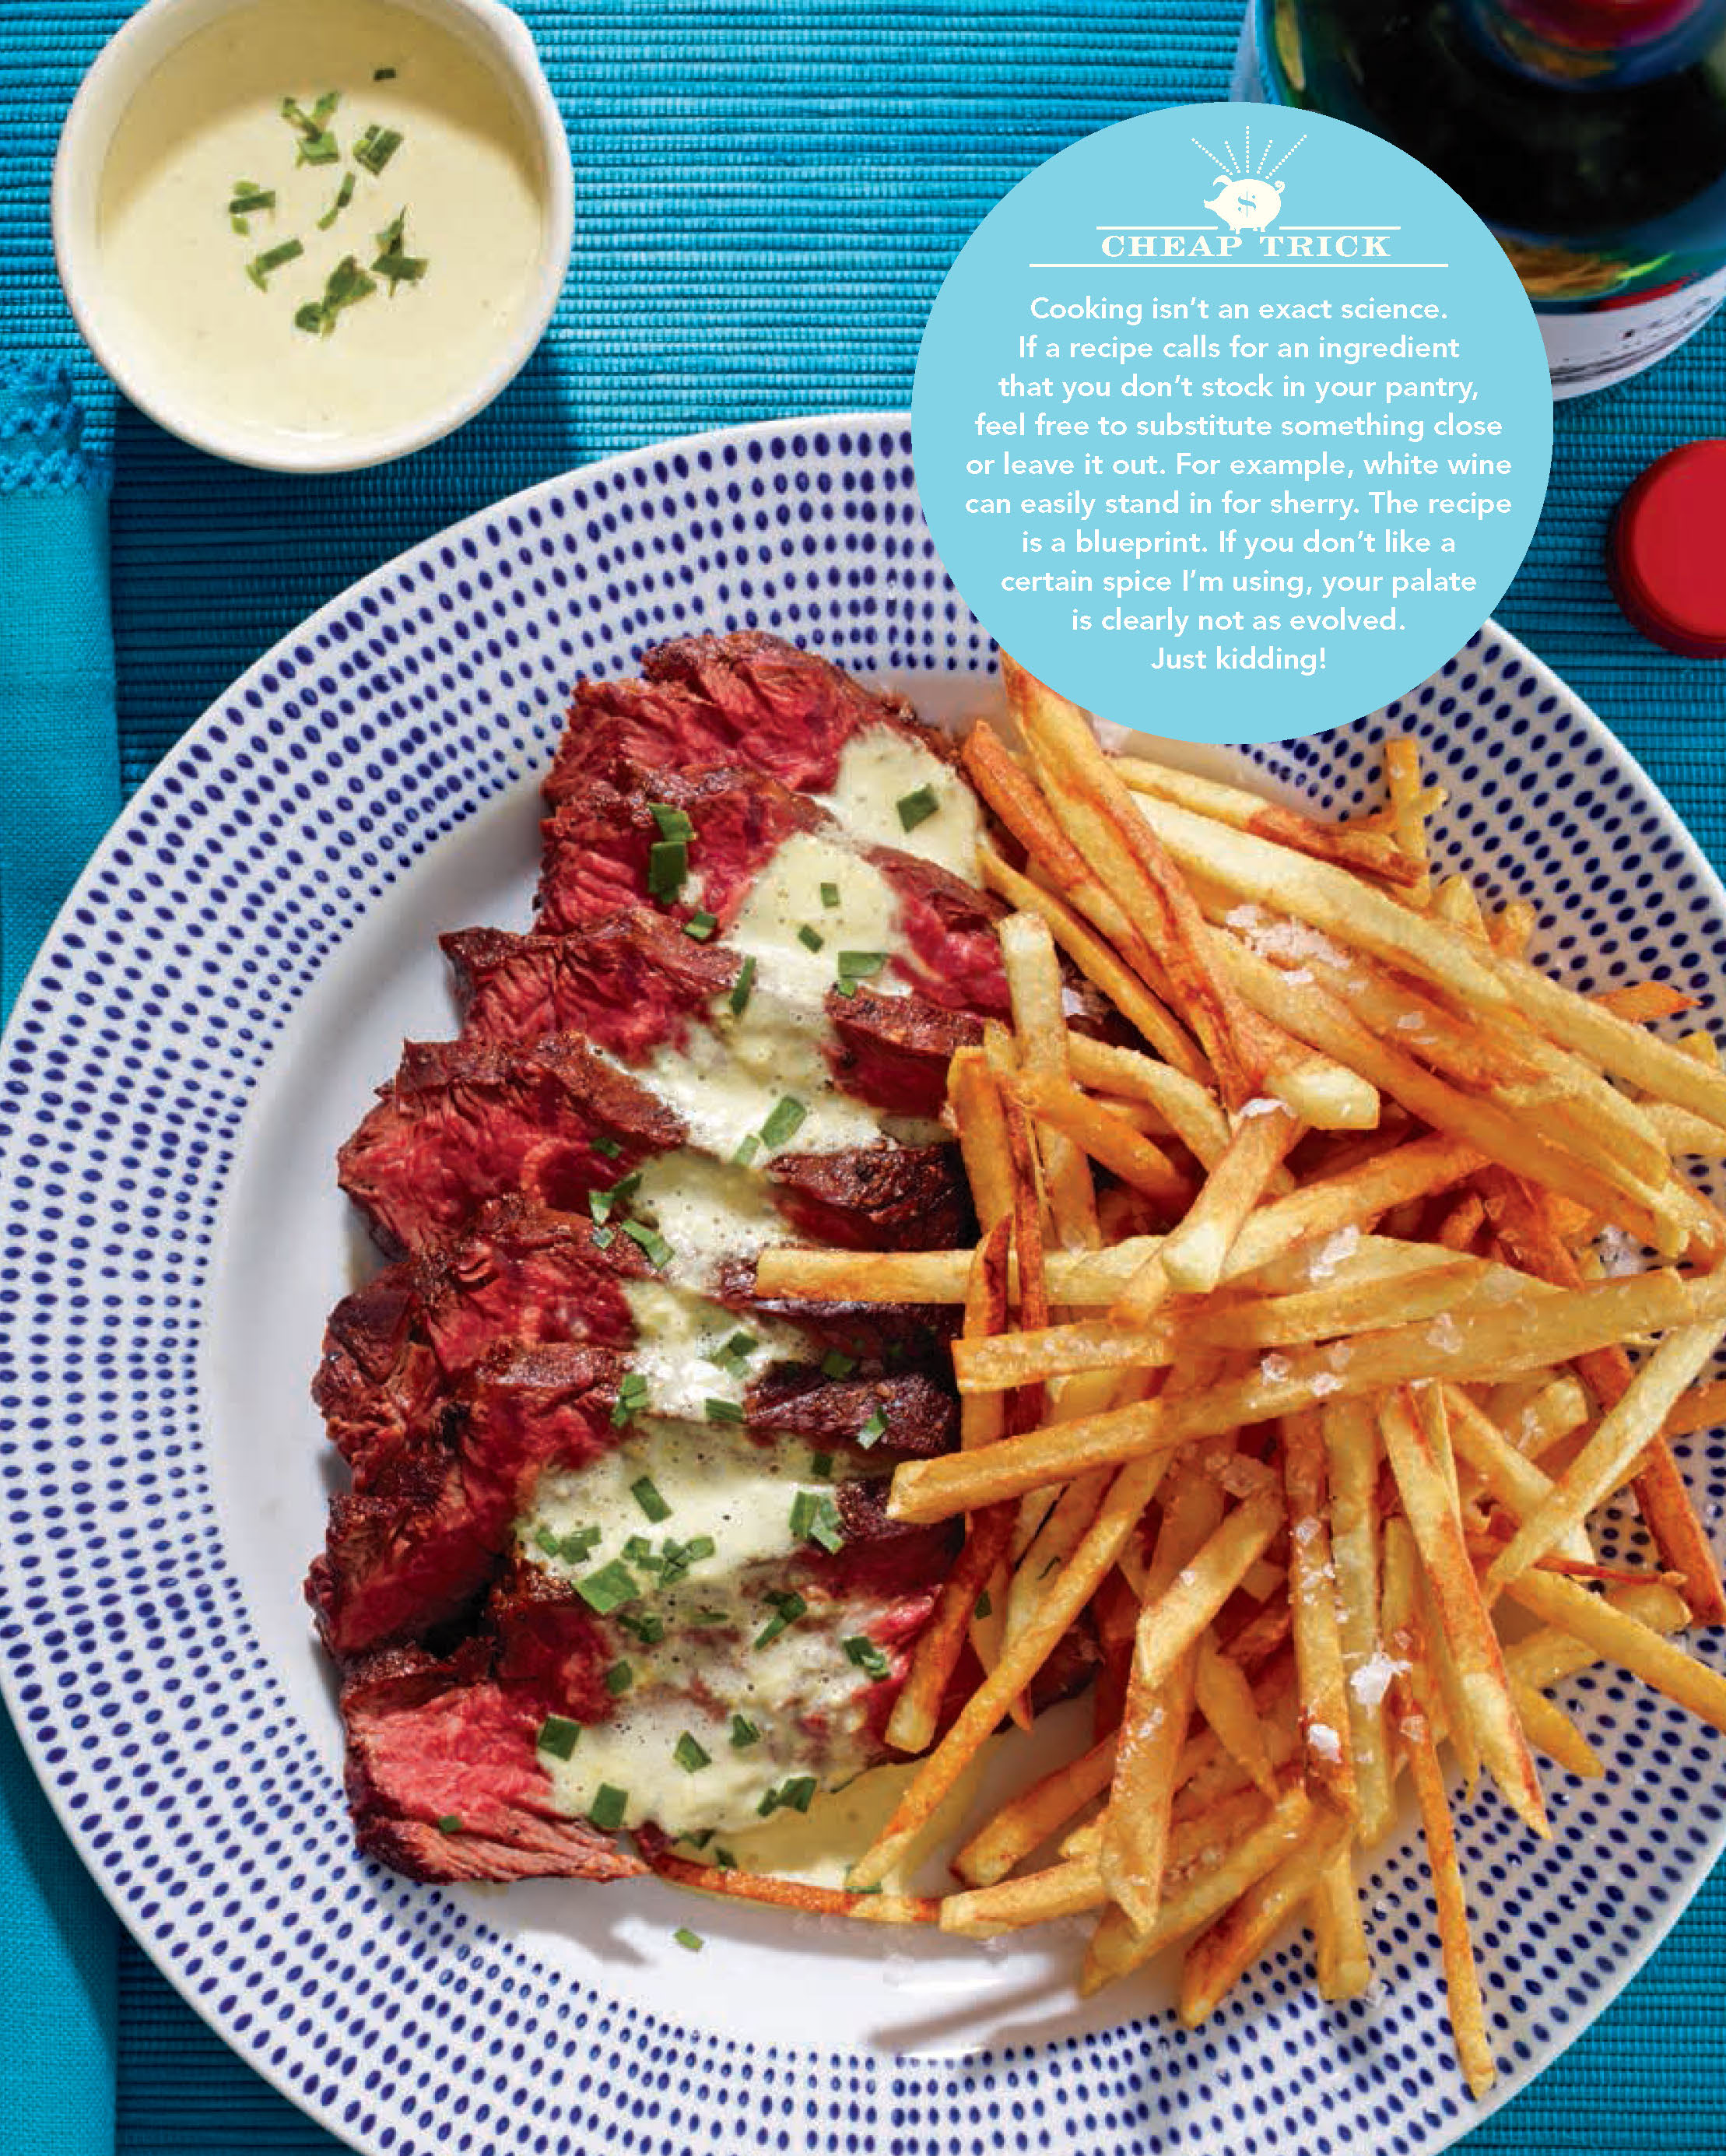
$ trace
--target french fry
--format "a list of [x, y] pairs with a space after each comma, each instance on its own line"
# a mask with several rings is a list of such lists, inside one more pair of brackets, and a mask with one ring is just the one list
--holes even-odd
[[1211, 1168], [1231, 1141], [1229, 1122], [1211, 1093], [1173, 1066], [1138, 1052], [1069, 1032], [1068, 1038], [1069, 1072], [1077, 1081], [1093, 1091], [1142, 1102], [1155, 1110], [1206, 1168]]
[[1326, 824], [1268, 802], [1260, 796], [1141, 757], [1125, 756], [1116, 759], [1115, 767], [1130, 790], [1173, 802], [1201, 814], [1318, 858], [1375, 875], [1383, 880], [1405, 888], [1418, 882], [1421, 871], [1393, 839], [1381, 833], [1345, 824]]
[[1411, 905], [1425, 906], [1432, 896], [1426, 819], [1431, 813], [1421, 782], [1417, 747], [1408, 737], [1394, 737], [1385, 742], [1382, 753], [1388, 794], [1391, 829], [1397, 845], [1416, 872], [1409, 895]]
[[1551, 1831], [1534, 1763], [1511, 1699], [1499, 1645], [1467, 1549], [1446, 1465], [1407, 1389], [1387, 1394], [1380, 1415], [1381, 1433], [1448, 1646], [1455, 1661], [1463, 1710], [1485, 1764], [1509, 1804], [1532, 1831], [1547, 1840]]
[[1263, 1794], [1274, 1797], [1276, 1774], [1263, 1724], [1254, 1701], [1252, 1688], [1238, 1663], [1220, 1650], [1213, 1630], [1207, 1629], [1199, 1642], [1195, 1671], [1195, 1702], [1201, 1714], [1223, 1748]]
[[1565, 1770], [1583, 1779], [1601, 1779], [1606, 1768], [1595, 1751], [1564, 1710], [1538, 1691], [1524, 1685], [1513, 1676], [1510, 1681], [1512, 1697], [1529, 1743]]
[[[1175, 1291], [1202, 1295], [1216, 1286], [1247, 1218], [1259, 1204], [1273, 1178], [1303, 1133], [1303, 1127], [1277, 1101], [1267, 1113], [1247, 1115], [1237, 1122], [1227, 1150], [1213, 1167], [1188, 1214], [1165, 1240], [1158, 1260]], [[1134, 1290], [1130, 1287], [1119, 1306], [1123, 1322], [1134, 1322]]]
[[1085, 1997], [1142, 1965], [1169, 1943], [1209, 1923], [1300, 1847], [1313, 1820], [1313, 1805], [1303, 1788], [1296, 1783], [1284, 1788], [1269, 1816], [1226, 1854], [1221, 1863], [1200, 1871], [1163, 1902], [1155, 1925], [1147, 1933], [1135, 1934], [1124, 1913], [1117, 1908], [1106, 1911], [1090, 1943], [1078, 1989]]
[[[1544, 1471], [1506, 1439], [1498, 1427], [1460, 1388], [1447, 1386], [1443, 1394], [1456, 1452], [1468, 1463], [1489, 1495], [1516, 1522], [1534, 1516], [1549, 1499], [1555, 1486]], [[1592, 1553], [1585, 1532], [1572, 1528], [1559, 1545], [1565, 1554], [1587, 1560]]]
[[1593, 998], [1599, 1005], [1621, 1019], [1632, 1024], [1646, 1024], [1695, 1009], [1696, 998], [1660, 982], [1647, 981], [1598, 992]]
[[[1023, 1066], [1064, 1083], [1072, 1083], [1062, 980], [1051, 931], [1038, 914], [1014, 913], [999, 924], [998, 933]], [[1045, 1128], [1039, 1142], [1045, 1188], [1058, 1240], [1070, 1249], [1095, 1249], [1100, 1241], [1091, 1175], [1081, 1150], [1060, 1132]]]
[[986, 845], [980, 850], [980, 867], [986, 886], [1018, 909], [1034, 913], [1046, 921], [1061, 949], [1170, 1065], [1193, 1082], [1202, 1083], [1207, 1074], [1206, 1060], [1167, 1008], [1091, 929], [1075, 909], [1011, 866]]
[[1025, 1071], [1006, 1088], [1011, 1097], [1040, 1124], [1063, 1133], [1074, 1144], [1157, 1204], [1175, 1212], [1183, 1211], [1192, 1198], [1192, 1185], [1161, 1149], [1133, 1126], [1070, 1083], [1042, 1072]]
[[[1560, 1627], [1547, 1625], [1508, 1645], [1504, 1650], [1506, 1667], [1512, 1681], [1542, 1692], [1607, 1658], [1603, 1649]], [[1619, 1614], [1662, 1635], [1682, 1629], [1690, 1620], [1682, 1594], [1662, 1582], [1611, 1589], [1605, 1599]]]
[[1538, 926], [1538, 916], [1529, 901], [1514, 899], [1498, 910], [1488, 921], [1488, 935], [1494, 949], [1508, 956], [1519, 958], [1524, 956]]
[[1047, 1596], [1035, 1617], [967, 1702], [935, 1749], [930, 1753], [878, 1840], [852, 1868], [849, 1884], [858, 1890], [878, 1884], [924, 1832], [935, 1811], [1018, 1694], [1027, 1688], [1118, 1557], [1161, 1479], [1167, 1460], [1159, 1456], [1135, 1460], [1117, 1475], [1094, 1522], [1068, 1565], [1054, 1577]]
[[1145, 1611], [1140, 1621], [1099, 1851], [1101, 1876], [1109, 1895], [1141, 1932], [1154, 1923], [1162, 1893], [1176, 1769], [1193, 1709], [1198, 1635], [1171, 1655], [1158, 1676], [1147, 1670], [1140, 1648], [1152, 1610], [1163, 1604], [1186, 1568], [1196, 1569], [1222, 1521], [1224, 1502], [1222, 1490], [1191, 1460], [1182, 1462], [1164, 1497], [1162, 1522], [1147, 1584]]
[[1485, 921], [1473, 890], [1464, 876], [1456, 874], [1442, 880], [1432, 889], [1431, 910], [1435, 916], [1478, 942], [1488, 942]]
[[941, 1929], [963, 1937], [989, 1938], [1036, 1923], [1081, 1914], [1101, 1906], [1106, 1897], [1100, 1866], [1094, 1855], [1070, 1860], [1022, 1878], [945, 1897], [939, 1905]]
[[[1411, 1769], [1428, 1853], [1452, 2030], [1466, 2082], [1477, 2099], [1488, 2092], [1497, 2076], [1487, 2031], [1452, 1822], [1427, 1709], [1411, 1677], [1399, 1675], [1393, 1681], [1393, 1715], [1401, 1750]], [[1391, 1650], [1411, 1671], [1421, 1667], [1425, 1644], [1412, 1602], [1412, 1538], [1403, 1522], [1395, 1521], [1387, 1527], [1385, 1627]]]
[[996, 1078], [981, 1050], [966, 1049], [956, 1053], [950, 1067], [948, 1092], [950, 1110], [959, 1135], [961, 1156], [980, 1222], [985, 1231], [1012, 1214], [1015, 1198], [1011, 1140]]
[[1662, 1270], [1449, 1317], [1443, 1329], [1424, 1324], [1386, 1328], [1344, 1342], [1288, 1351], [1273, 1370], [1220, 1383], [1200, 1398], [1151, 1401], [1003, 1440], [984, 1452], [907, 1462], [896, 1470], [888, 1509], [897, 1519], [923, 1523], [1100, 1466], [1160, 1457], [1181, 1442], [1273, 1419], [1329, 1397], [1348, 1397], [1432, 1378], [1464, 1382], [1483, 1373], [1536, 1367], [1637, 1332], [1696, 1321], [1703, 1315], [1685, 1288], [1674, 1274]]
[[1718, 1731], [1726, 1734], [1726, 1680], [1679, 1649], [1614, 1601], [1574, 1581], [1537, 1569], [1524, 1572], [1509, 1584], [1507, 1593], [1544, 1622], [1568, 1632], [1678, 1703]]
[[1331, 1560], [1334, 1572], [1338, 1627], [1346, 1683], [1346, 1712], [1356, 1794], [1359, 1840], [1368, 1849], [1378, 1845], [1394, 1825], [1395, 1810], [1384, 1700], [1387, 1682], [1380, 1632], [1380, 1537], [1377, 1496], [1379, 1440], [1376, 1415], [1369, 1400], [1328, 1401], [1320, 1414], [1330, 1507]]
[[1316, 1892], [1344, 1844], [1349, 1831], [1347, 1820], [1316, 1807], [1301, 1840], [1272, 1870], [1260, 1876], [1220, 1918], [1189, 1948], [1183, 1967], [1178, 2007], [1181, 2020], [1188, 2029], [1201, 2025], [1237, 1980], [1268, 1946], [1288, 1917]]
[[1667, 1415], [1713, 1354], [1721, 1329], [1712, 1322], [1678, 1329], [1667, 1337], [1638, 1372], [1562, 1476], [1535, 1510], [1523, 1519], [1511, 1543], [1492, 1563], [1484, 1584], [1488, 1594], [1495, 1594], [1560, 1544], [1606, 1497], [1631, 1476], [1641, 1456], [1659, 1437]]
[[886, 1924], [935, 1924], [942, 1904], [935, 1898], [885, 1893], [863, 1893], [820, 1887], [794, 1880], [694, 1862], [660, 1850], [650, 1856], [651, 1867], [657, 1875], [673, 1883], [718, 1897], [772, 1905], [812, 1914], [842, 1916], [862, 1922]]
[[1309, 1907], [1314, 1935], [1315, 1974], [1320, 1997], [1336, 2004], [1361, 1995], [1370, 1989], [1372, 1977], [1371, 1958], [1349, 1848], [1345, 1845], [1320, 1876]]
[[1356, 1804], [1345, 1675], [1335, 1595], [1328, 1509], [1327, 1463], [1319, 1411], [1309, 1409], [1282, 1418], [1280, 1430], [1289, 1535], [1289, 1598], [1302, 1712], [1303, 1768], [1310, 1786], [1334, 1811], [1353, 1815]]
[[1112, 1731], [1078, 1758], [1056, 1768], [1007, 1801], [954, 1857], [951, 1869], [970, 1887], [984, 1887], [997, 1883], [1088, 1803], [1107, 1790], [1113, 1774], [1117, 1738]]

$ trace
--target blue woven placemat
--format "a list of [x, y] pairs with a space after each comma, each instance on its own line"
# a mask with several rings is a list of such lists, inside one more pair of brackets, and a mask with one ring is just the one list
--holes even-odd
[[[542, 352], [500, 403], [457, 437], [395, 468], [325, 481], [283, 480], [220, 467], [115, 403], [74, 335], [54, 282], [46, 217], [49, 167], [59, 122], [85, 66], [129, 9], [92, 0], [7, 0], [0, 13], [0, 106], [8, 126], [0, 180], [0, 346], [64, 352], [116, 458], [113, 562], [123, 770], [135, 786], [189, 721], [263, 648], [354, 577], [449, 521], [562, 468], [673, 434], [781, 414], [905, 406], [921, 325], [942, 273], [970, 231], [1015, 179], [1076, 137], [1154, 105], [1223, 95], [1241, 0], [521, 0], [563, 104], [576, 155], [576, 253], [562, 308]], [[1726, 429], [1726, 329], [1719, 325], [1641, 382], [1560, 410], [1551, 495], [1538, 539], [1499, 616], [1614, 723], [1721, 866], [1726, 866], [1726, 671], [1662, 657], [1616, 614], [1600, 564], [1609, 507], [1636, 469], [1677, 441]], [[1710, 1885], [1622, 2000], [1529, 2092], [1468, 2140], [1471, 2156], [1523, 2149], [1562, 2156], [1713, 2156], [1726, 2149], [1726, 1875]], [[233, 2060], [126, 1943], [121, 1950], [120, 2156], [330, 2151], [335, 2145]]]

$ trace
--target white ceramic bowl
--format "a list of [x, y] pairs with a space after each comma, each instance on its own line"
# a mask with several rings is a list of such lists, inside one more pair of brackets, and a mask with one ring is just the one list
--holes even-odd
[[533, 281], [503, 339], [472, 376], [438, 404], [397, 425], [335, 436], [300, 436], [261, 422], [250, 424], [203, 407], [196, 387], [166, 372], [126, 334], [125, 318], [105, 274], [98, 219], [105, 166], [120, 122], [156, 70], [180, 44], [244, 4], [248, 0], [146, 0], [99, 54], [83, 81], [62, 130], [53, 177], [52, 222], [59, 275], [77, 324], [100, 362], [132, 403], [182, 439], [230, 460], [264, 469], [313, 473], [352, 470], [388, 461], [424, 446], [465, 423], [499, 395], [530, 358], [551, 317], [566, 273], [573, 239], [573, 190], [567, 136], [530, 32], [502, 0], [394, 0], [455, 37], [487, 67], [510, 94], [540, 167], [542, 220], [540, 254]]

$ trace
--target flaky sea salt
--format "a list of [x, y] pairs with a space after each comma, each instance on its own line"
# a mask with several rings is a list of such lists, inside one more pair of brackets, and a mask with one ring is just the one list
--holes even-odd
[[1450, 1312], [1442, 1312], [1428, 1328], [1426, 1337], [1430, 1343], [1445, 1353], [1454, 1353], [1462, 1347], [1462, 1335]]
[[1380, 1647], [1354, 1671], [1349, 1681], [1355, 1698], [1369, 1711], [1380, 1706], [1393, 1679], [1408, 1672], [1409, 1665], [1396, 1661]]
[[1309, 1748], [1329, 1763], [1338, 1763], [1341, 1755], [1341, 1742], [1337, 1732], [1321, 1722], [1309, 1723], [1306, 1732], [1306, 1738]]
[[1287, 1358], [1273, 1353], [1265, 1355], [1262, 1359], [1258, 1367], [1261, 1378], [1269, 1383], [1277, 1383], [1286, 1380], [1290, 1374], [1292, 1365]]
[[1644, 1268], [1641, 1247], [1631, 1235], [1611, 1223], [1601, 1227], [1597, 1240], [1597, 1247], [1604, 1271], [1609, 1276], [1616, 1277], [1640, 1273]]
[[1247, 1101], [1238, 1111], [1237, 1119], [1242, 1121], [1272, 1114], [1286, 1114], [1289, 1111], [1281, 1100], [1269, 1096], [1258, 1096]]
[[1316, 1399], [1327, 1398], [1341, 1390], [1343, 1383], [1341, 1378], [1325, 1373], [1318, 1373], [1311, 1378], [1311, 1391]]
[[1308, 1268], [1309, 1278], [1315, 1282], [1330, 1278], [1340, 1265], [1357, 1252], [1361, 1240], [1361, 1232], [1358, 1225], [1351, 1224], [1339, 1229], [1322, 1245], [1309, 1261]]

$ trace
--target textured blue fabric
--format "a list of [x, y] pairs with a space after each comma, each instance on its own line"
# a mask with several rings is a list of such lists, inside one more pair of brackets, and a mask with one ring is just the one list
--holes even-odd
[[[260, 649], [359, 572], [458, 516], [566, 466], [684, 430], [790, 413], [904, 407], [922, 322], [943, 272], [971, 228], [1025, 171], [1079, 136], [1157, 105], [1224, 95], [1241, 0], [522, 0], [570, 121], [576, 189], [576, 255], [562, 306], [542, 352], [498, 405], [458, 436], [387, 470], [308, 483], [219, 467], [114, 403], [72, 331], [54, 281], [45, 208], [54, 131], [81, 71], [127, 9], [98, 0], [8, 0], [0, 13], [0, 104], [10, 122], [0, 182], [0, 345], [63, 352], [115, 454], [113, 573], [123, 767], [134, 784], [196, 714]], [[1616, 614], [1600, 564], [1609, 508], [1635, 470], [1678, 439], [1726, 430], [1726, 328], [1720, 325], [1640, 382], [1561, 410], [1548, 514], [1501, 616], [1616, 725], [1715, 858], [1726, 864], [1726, 811], [1718, 790], [1726, 671], [1664, 658]], [[1527, 2149], [1578, 2156], [1717, 2156], [1726, 2145], [1726, 1879], [1715, 1880], [1619, 2004], [1526, 2094], [1470, 2138], [1471, 2156]], [[117, 2148], [125, 2156], [327, 2150], [335, 2146], [229, 2057], [126, 1943], [122, 1945]], [[0, 2022], [0, 2056], [17, 2056], [12, 2030]]]
[[[119, 806], [113, 660], [107, 598], [106, 468], [85, 454], [64, 368], [50, 362], [0, 356], [0, 561], [8, 563], [8, 587], [0, 611], [0, 1017], [69, 887]], [[57, 2156], [92, 2156], [112, 2135], [116, 2036], [115, 1924], [59, 1828], [3, 1712], [0, 1712], [0, 1964], [9, 1972], [5, 2043], [0, 2046], [0, 2112], [13, 2145]]]

